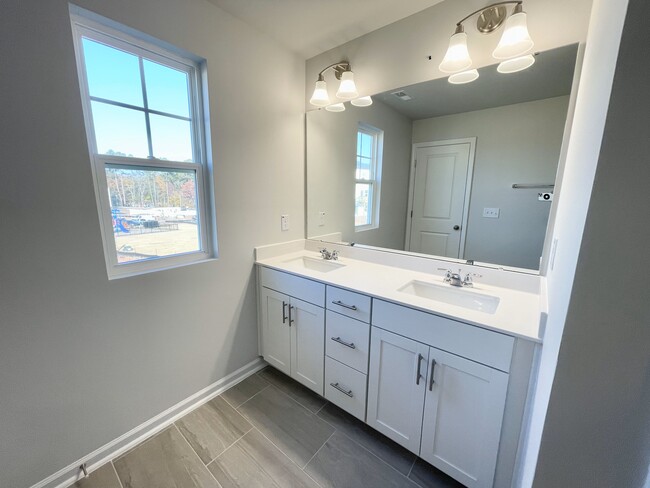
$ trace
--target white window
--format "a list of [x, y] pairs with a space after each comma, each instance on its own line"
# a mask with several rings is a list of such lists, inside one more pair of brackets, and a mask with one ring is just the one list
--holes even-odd
[[104, 25], [73, 14], [72, 19], [82, 99], [106, 260], [109, 278], [125, 276], [187, 264], [212, 258], [214, 245], [209, 178], [201, 101], [200, 64], [196, 61], [169, 51]]
[[357, 136], [356, 178], [355, 191], [355, 210], [354, 215], [356, 231], [378, 228], [379, 223], [379, 209], [383, 131], [360, 123]]

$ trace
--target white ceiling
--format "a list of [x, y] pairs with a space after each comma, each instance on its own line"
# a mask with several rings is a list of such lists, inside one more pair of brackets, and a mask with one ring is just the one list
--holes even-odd
[[395, 22], [443, 1], [441, 0], [209, 0], [234, 16], [265, 33], [290, 50], [307, 59], [389, 24]]

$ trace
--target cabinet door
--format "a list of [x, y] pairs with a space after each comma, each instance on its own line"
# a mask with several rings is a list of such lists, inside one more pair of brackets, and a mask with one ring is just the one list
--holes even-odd
[[314, 391], [320, 395], [324, 395], [324, 338], [325, 330], [324, 309], [292, 297], [290, 306], [291, 338], [291, 376], [296, 380]]
[[420, 343], [372, 326], [371, 338], [367, 418], [367, 423], [393, 440], [415, 453], [419, 454], [424, 400], [426, 384], [426, 375], [429, 347]]
[[508, 374], [434, 348], [430, 348], [428, 372], [420, 457], [470, 488], [483, 487], [492, 487], [498, 450], [508, 382]]
[[262, 331], [263, 355], [265, 360], [274, 367], [288, 375], [291, 374], [290, 362], [291, 356], [291, 331], [288, 317], [289, 297], [272, 290], [266, 288], [262, 288]]

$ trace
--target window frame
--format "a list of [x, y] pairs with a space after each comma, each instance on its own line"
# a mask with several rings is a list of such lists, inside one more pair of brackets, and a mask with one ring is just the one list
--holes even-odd
[[[384, 131], [370, 125], [363, 123], [359, 123], [357, 130], [357, 138], [355, 162], [355, 196], [356, 194], [356, 189], [359, 184], [369, 185], [368, 208], [370, 223], [359, 225], [354, 224], [355, 232], [360, 232], [379, 228], [380, 211], [381, 181], [382, 160], [383, 152], [383, 139]], [[358, 141], [359, 133], [363, 133], [372, 137], [372, 153], [370, 169], [370, 179], [365, 179], [357, 178], [358, 165], [358, 161], [360, 154]]]
[[[179, 54], [113, 27], [113, 22], [102, 23], [71, 12], [73, 37], [83, 111], [105, 259], [109, 279], [120, 278], [173, 268], [216, 258], [216, 227], [212, 207], [211, 165], [209, 160], [204, 119], [203, 86], [204, 66], [196, 59]], [[144, 99], [142, 108], [110, 101], [110, 105], [144, 112], [147, 130], [147, 141], [150, 157], [144, 158], [100, 154], [98, 150], [91, 105], [93, 101], [90, 95], [82, 42], [83, 37], [131, 54], [188, 73], [189, 117], [182, 117], [164, 112], [150, 109]], [[123, 263], [118, 262], [117, 249], [113, 228], [110, 197], [105, 168], [119, 166], [125, 169], [194, 171], [196, 181], [197, 229], [199, 236], [199, 250]], [[193, 162], [162, 160], [151, 156], [152, 138], [147, 113], [189, 120], [190, 124]]]

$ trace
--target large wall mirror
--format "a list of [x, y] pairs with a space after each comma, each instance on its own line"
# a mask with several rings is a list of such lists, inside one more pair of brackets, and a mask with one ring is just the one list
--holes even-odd
[[499, 74], [494, 66], [481, 67], [477, 81], [463, 85], [451, 85], [445, 78], [394, 89], [373, 96], [374, 103], [368, 107], [355, 107], [347, 104], [344, 112], [312, 111], [307, 113], [307, 237], [314, 238], [340, 233], [343, 242], [533, 270], [538, 270], [548, 221], [574, 73], [578, 45], [571, 45], [536, 54], [536, 63], [530, 68], [513, 74]]

